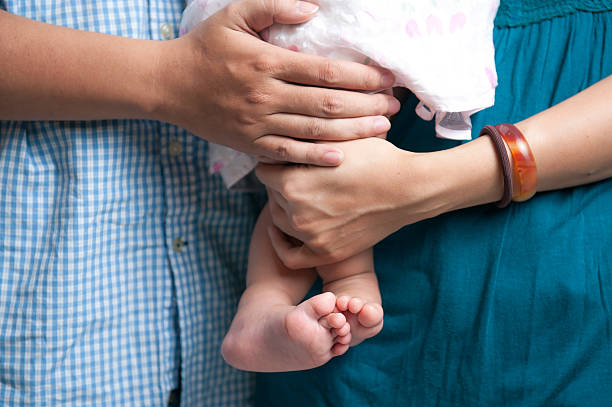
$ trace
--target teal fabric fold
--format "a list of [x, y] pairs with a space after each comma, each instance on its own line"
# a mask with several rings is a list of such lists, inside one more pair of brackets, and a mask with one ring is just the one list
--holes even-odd
[[[263, 406], [454, 406], [612, 406], [612, 180], [608, 180], [585, 186], [538, 194], [530, 201], [501, 210], [489, 204], [454, 212], [404, 228], [375, 247], [375, 260], [383, 297], [386, 325], [381, 333], [317, 370], [293, 373], [258, 375], [256, 405]], [[499, 84], [495, 106], [473, 116], [474, 136], [484, 124], [519, 121], [569, 97], [612, 73], [612, 12], [577, 12], [511, 28], [498, 26], [494, 33]], [[395, 122], [389, 139], [403, 148], [415, 151], [432, 151], [452, 147], [458, 143], [435, 139], [433, 125], [413, 115], [417, 99], [410, 99]]]
[[571, 13], [584, 11], [591, 12], [600, 12], [612, 9], [612, 0], [502, 0], [495, 21], [495, 25], [501, 27], [510, 27], [530, 24], [540, 22], [546, 19], [567, 15]]

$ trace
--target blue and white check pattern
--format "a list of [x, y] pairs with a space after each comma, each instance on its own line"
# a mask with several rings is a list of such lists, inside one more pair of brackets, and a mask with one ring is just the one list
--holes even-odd
[[[207, 175], [207, 143], [176, 127], [158, 122], [129, 120], [88, 122], [0, 122], [0, 406], [166, 406], [170, 392], [180, 386], [181, 406], [247, 406], [253, 389], [253, 377], [226, 366], [219, 353], [221, 340], [230, 323], [242, 288], [251, 230], [261, 206], [261, 196], [225, 190], [220, 177]], [[177, 29], [183, 7], [182, 0], [0, 0], [11, 13], [54, 24], [142, 39], [161, 40], [160, 25], [166, 23]]]

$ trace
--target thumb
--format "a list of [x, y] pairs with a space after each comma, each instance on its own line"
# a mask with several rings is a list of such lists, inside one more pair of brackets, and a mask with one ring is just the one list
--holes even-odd
[[256, 32], [260, 32], [269, 27], [274, 23], [289, 24], [297, 24], [305, 22], [311, 19], [319, 9], [318, 5], [308, 1], [288, 0], [243, 0], [239, 4], [237, 17], [243, 20], [245, 26], [250, 30]]

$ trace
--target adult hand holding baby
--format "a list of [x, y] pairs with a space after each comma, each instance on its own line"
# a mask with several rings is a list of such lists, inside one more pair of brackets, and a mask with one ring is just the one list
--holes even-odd
[[[399, 149], [384, 139], [353, 140], [335, 144], [342, 148], [346, 155], [345, 161], [337, 168], [320, 168], [309, 166], [261, 165], [257, 174], [269, 191], [273, 222], [283, 232], [304, 242], [299, 244], [284, 238], [278, 230], [271, 233], [274, 247], [280, 259], [290, 268], [298, 269], [318, 266], [343, 260], [372, 246], [401, 227], [451, 211], [498, 201], [503, 197], [504, 180], [498, 154], [490, 137], [479, 137], [474, 140], [450, 149], [426, 153], [415, 153]], [[612, 176], [611, 140], [607, 131], [610, 127], [609, 100], [612, 89], [612, 75], [557, 105], [517, 123], [517, 127], [525, 136], [538, 164], [537, 192], [547, 191], [595, 182]], [[550, 143], [550, 134], [555, 134], [557, 143]], [[565, 123], [564, 131], [559, 130], [559, 122]]]
[[[268, 189], [270, 208], [276, 229], [269, 231], [273, 245], [279, 257], [288, 268], [297, 269], [334, 263], [345, 259], [370, 247], [406, 224], [408, 214], [414, 222], [419, 217], [434, 216], [423, 214], [425, 196], [431, 196], [434, 188], [428, 181], [423, 155], [402, 150], [380, 137], [332, 144], [345, 151], [346, 158], [343, 163], [334, 169], [305, 166], [259, 165], [257, 175]], [[280, 231], [301, 241], [299, 246], [283, 237]]]
[[[499, 174], [499, 165], [491, 141], [486, 136], [452, 149], [430, 153], [415, 153], [397, 148], [385, 139], [375, 138], [334, 143], [346, 153], [345, 161], [337, 168], [322, 168], [310, 166], [260, 165], [256, 174], [266, 186], [270, 197], [269, 204], [276, 229], [269, 231], [276, 253], [286, 266], [293, 269], [316, 267], [341, 261], [370, 247], [405, 226], [453, 210], [499, 200], [503, 192], [503, 184]], [[300, 241], [287, 239], [281, 232]]]
[[399, 111], [399, 102], [387, 95], [371, 95], [338, 89], [374, 91], [389, 87], [394, 78], [382, 69], [291, 52], [266, 43], [256, 34], [275, 22], [300, 24], [317, 14], [312, 4], [293, 0], [244, 0], [235, 2], [206, 21], [184, 37], [166, 42], [141, 40], [65, 28], [37, 22], [0, 11], [0, 37], [11, 39], [0, 44], [0, 69], [10, 80], [0, 82], [0, 120], [50, 120], [153, 119], [177, 124], [205, 139], [229, 146], [264, 159], [325, 165], [338, 165], [342, 159], [342, 152], [337, 148], [297, 140], [343, 140], [380, 135], [391, 127], [384, 115]]
[[170, 90], [165, 120], [175, 123], [207, 139], [256, 156], [261, 160], [287, 161], [320, 165], [338, 165], [342, 159], [342, 153], [337, 147], [307, 142], [299, 140], [344, 140], [374, 136], [386, 133], [391, 124], [384, 116], [399, 111], [399, 103], [389, 95], [371, 95], [338, 89], [374, 91], [390, 87], [394, 78], [388, 71], [355, 63], [335, 61], [320, 57], [298, 53], [279, 48], [261, 41], [257, 33], [276, 23], [294, 24], [306, 21], [315, 15], [318, 7], [311, 3], [292, 0], [263, 1], [259, 0], [246, 0], [233, 3], [203, 22], [184, 37], [164, 44], [163, 58], [166, 63], [166, 70], [181, 73], [166, 76], [174, 79], [175, 84], [165, 87]]

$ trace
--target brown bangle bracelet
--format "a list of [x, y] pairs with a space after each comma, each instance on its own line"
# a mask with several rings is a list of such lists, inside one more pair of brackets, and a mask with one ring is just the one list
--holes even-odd
[[535, 194], [537, 186], [537, 170], [534, 156], [524, 136], [518, 128], [511, 124], [506, 123], [495, 126], [509, 149], [512, 159], [513, 184], [514, 188], [512, 199], [517, 202], [525, 201], [531, 198]]
[[505, 208], [512, 201], [512, 197], [514, 186], [514, 182], [511, 163], [506, 149], [506, 145], [499, 131], [493, 126], [487, 125], [480, 131], [480, 136], [484, 135], [489, 136], [492, 140], [502, 165], [502, 170], [504, 181], [504, 192], [501, 200], [496, 203], [499, 208]]

